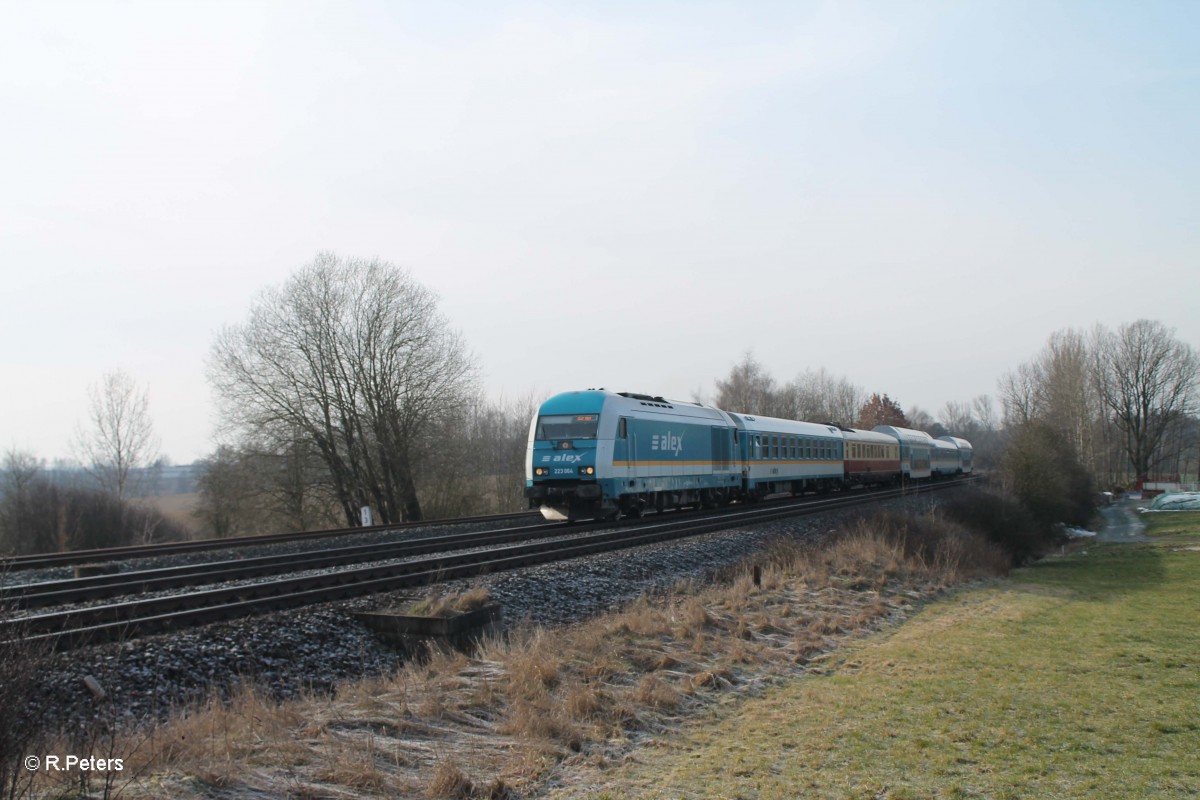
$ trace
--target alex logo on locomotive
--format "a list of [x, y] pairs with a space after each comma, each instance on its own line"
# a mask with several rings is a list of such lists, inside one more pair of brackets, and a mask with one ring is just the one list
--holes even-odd
[[569, 454], [559, 454], [555, 455], [544, 455], [541, 459], [541, 463], [577, 463], [583, 460], [583, 455]]
[[668, 434], [656, 434], [652, 435], [651, 442], [651, 450], [672, 452], [676, 457], [682, 452], [683, 446], [683, 435]]

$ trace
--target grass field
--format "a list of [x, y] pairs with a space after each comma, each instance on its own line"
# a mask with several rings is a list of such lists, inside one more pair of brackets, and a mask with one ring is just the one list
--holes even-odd
[[618, 797], [745, 798], [1188, 798], [1200, 795], [1200, 675], [1200, 553], [1191, 540], [1200, 537], [1200, 512], [1145, 515], [1150, 535], [1170, 537], [1152, 544], [1097, 545], [1014, 572], [1009, 582], [963, 591], [929, 606], [904, 625], [842, 653], [824, 675], [811, 674], [744, 704], [735, 715], [719, 714], [689, 726], [683, 736], [644, 750], [603, 785], [555, 796]]
[[1184, 536], [1200, 538], [1200, 511], [1171, 511], [1141, 514], [1140, 519], [1146, 526], [1146, 534], [1150, 536]]

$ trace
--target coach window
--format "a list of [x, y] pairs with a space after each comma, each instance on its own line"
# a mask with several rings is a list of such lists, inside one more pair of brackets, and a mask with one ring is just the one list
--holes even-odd
[[617, 433], [617, 438], [622, 439], [627, 438], [627, 418], [621, 417], [623, 418], [619, 418]]

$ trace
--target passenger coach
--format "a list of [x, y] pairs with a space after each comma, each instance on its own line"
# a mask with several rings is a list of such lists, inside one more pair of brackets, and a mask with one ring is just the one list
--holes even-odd
[[854, 429], [843, 429], [845, 444], [844, 478], [848, 485], [867, 485], [899, 482], [901, 476], [900, 449], [897, 439], [884, 433]]
[[917, 480], [932, 477], [931, 464], [932, 436], [922, 431], [884, 425], [875, 426], [874, 431], [888, 435], [899, 443], [900, 468], [902, 476], [905, 480]]
[[946, 436], [937, 437], [939, 441], [949, 442], [957, 449], [958, 463], [958, 467], [957, 472], [963, 474], [971, 474], [973, 471], [973, 447], [969, 441], [958, 437], [946, 435]]

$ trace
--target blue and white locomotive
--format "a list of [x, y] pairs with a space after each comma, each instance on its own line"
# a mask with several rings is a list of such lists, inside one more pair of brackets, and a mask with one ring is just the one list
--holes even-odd
[[692, 403], [675, 402], [645, 395], [591, 390], [557, 394], [542, 405], [531, 426], [527, 451], [526, 497], [549, 518], [614, 517], [622, 513], [636, 515], [646, 508], [726, 502], [739, 494], [742, 481], [741, 464], [735, 456], [735, 424], [726, 412]]
[[[735, 501], [754, 501], [771, 494], [830, 490], [855, 485], [931, 477], [931, 450], [949, 456], [949, 447], [971, 446], [962, 439], [937, 442], [923, 432], [877, 427], [874, 433], [842, 429], [837, 426], [733, 413], [700, 404], [632, 393], [588, 390], [558, 394], [543, 403], [531, 424], [527, 448], [525, 497], [549, 519], [611, 518], [685, 506], [713, 507]], [[891, 459], [894, 472], [888, 475], [875, 470], [867, 481], [846, 449], [853, 441], [856, 451], [881, 434], [900, 446]], [[939, 458], [939, 469], [949, 471], [949, 461]]]

